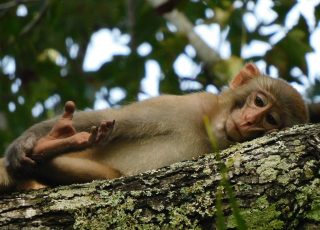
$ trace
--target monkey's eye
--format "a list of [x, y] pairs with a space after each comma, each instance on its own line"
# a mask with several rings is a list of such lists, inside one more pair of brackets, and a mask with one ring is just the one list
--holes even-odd
[[274, 116], [274, 115], [271, 114], [267, 114], [266, 117], [266, 121], [270, 124], [274, 126], [277, 126], [278, 124], [277, 120]]
[[266, 98], [262, 95], [258, 94], [255, 96], [254, 103], [257, 107], [262, 107], [266, 106], [267, 102]]

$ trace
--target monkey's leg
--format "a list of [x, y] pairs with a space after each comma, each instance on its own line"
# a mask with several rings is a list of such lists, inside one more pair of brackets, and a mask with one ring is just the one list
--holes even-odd
[[90, 182], [98, 179], [112, 179], [116, 178], [121, 177], [121, 173], [117, 170], [111, 167], [90, 159], [78, 157], [70, 156], [66, 155], [62, 155], [54, 158], [48, 162], [40, 165], [37, 171], [39, 174], [40, 180], [50, 184], [56, 185], [78, 183]]
[[0, 157], [0, 193], [5, 192], [20, 190], [40, 189], [41, 188], [47, 187], [47, 186], [33, 179], [29, 179], [19, 178], [21, 179], [13, 178], [8, 172], [4, 164], [4, 159]]

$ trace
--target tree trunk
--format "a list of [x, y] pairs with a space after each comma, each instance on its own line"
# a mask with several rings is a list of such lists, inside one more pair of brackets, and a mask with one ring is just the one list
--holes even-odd
[[[16, 229], [33, 227], [51, 229], [60, 228], [111, 229], [116, 228], [123, 229], [140, 227], [154, 229], [192, 229], [197, 228], [212, 229], [216, 227], [217, 220], [223, 220], [228, 228], [235, 228], [237, 223], [232, 211], [226, 186], [221, 186], [220, 180], [222, 176], [218, 166], [217, 154], [212, 153], [191, 161], [177, 163], [167, 167], [132, 177], [123, 178], [112, 181], [97, 181], [87, 184], [64, 186], [55, 188], [1, 196], [0, 203], [0, 228]], [[320, 125], [306, 125], [266, 136], [255, 140], [234, 146], [220, 153], [221, 158], [226, 164], [228, 168], [229, 181], [232, 187], [240, 213], [249, 229], [320, 229]], [[217, 218], [217, 189], [221, 192], [221, 199], [224, 218]]]

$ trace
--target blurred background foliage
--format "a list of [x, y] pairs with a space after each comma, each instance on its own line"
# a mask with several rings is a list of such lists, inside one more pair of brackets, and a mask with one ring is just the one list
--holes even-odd
[[[312, 1], [311, 14], [311, 21], [298, 10], [296, 22], [291, 25], [290, 19], [300, 3], [289, 0], [275, 1], [261, 0], [257, 1], [239, 0], [235, 1], [201, 0], [184, 1], [180, 0], [171, 0], [158, 7], [151, 6], [147, 0], [118, 0], [114, 1], [96, 0], [18, 0], [0, 0], [0, 148], [2, 153], [10, 141], [35, 122], [54, 116], [62, 110], [65, 100], [75, 100], [78, 109], [99, 108], [105, 106], [116, 106], [136, 100], [163, 93], [170, 94], [180, 94], [201, 90], [220, 91], [242, 64], [249, 61], [255, 62], [268, 74], [277, 75], [297, 85], [307, 84], [306, 97], [313, 101], [320, 92], [317, 72], [310, 73], [313, 64], [307, 61], [307, 55], [314, 52], [310, 42], [311, 37], [319, 27], [320, 9], [318, 1]], [[220, 43], [208, 47], [220, 57], [210, 63], [199, 57], [198, 52], [190, 46], [188, 36], [184, 33], [179, 33], [173, 24], [163, 17], [172, 10], [180, 11], [201, 33], [201, 28], [218, 28], [216, 37]], [[116, 42], [120, 42], [126, 49], [122, 52], [116, 52], [107, 60], [101, 61], [97, 68], [85, 68], [85, 61], [93, 44], [93, 35], [102, 30], [108, 31]], [[151, 60], [158, 67], [159, 75], [152, 84], [157, 91], [151, 95], [147, 93], [148, 84], [142, 85], [151, 73], [146, 72], [146, 63]], [[268, 47], [265, 51], [247, 56], [243, 49], [258, 42]], [[268, 20], [262, 20], [257, 9], [263, 3], [269, 4]], [[184, 76], [177, 69], [188, 69], [189, 64], [195, 67], [193, 72]], [[177, 60], [182, 57], [188, 60], [179, 65]], [[203, 39], [210, 41], [215, 39], [207, 36]], [[95, 63], [94, 54], [90, 61]], [[254, 46], [250, 49], [258, 49]]]

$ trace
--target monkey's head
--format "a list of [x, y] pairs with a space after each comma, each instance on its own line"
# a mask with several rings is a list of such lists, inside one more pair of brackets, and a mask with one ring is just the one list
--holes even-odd
[[307, 108], [300, 94], [291, 86], [283, 80], [279, 79], [275, 79], [261, 74], [257, 67], [253, 63], [248, 63], [243, 68], [233, 79], [230, 84], [230, 89], [229, 93], [231, 98], [232, 104], [230, 114], [226, 119], [224, 128], [228, 140], [234, 142], [241, 142], [252, 139], [274, 130], [278, 130], [295, 125], [308, 122], [308, 113]]

